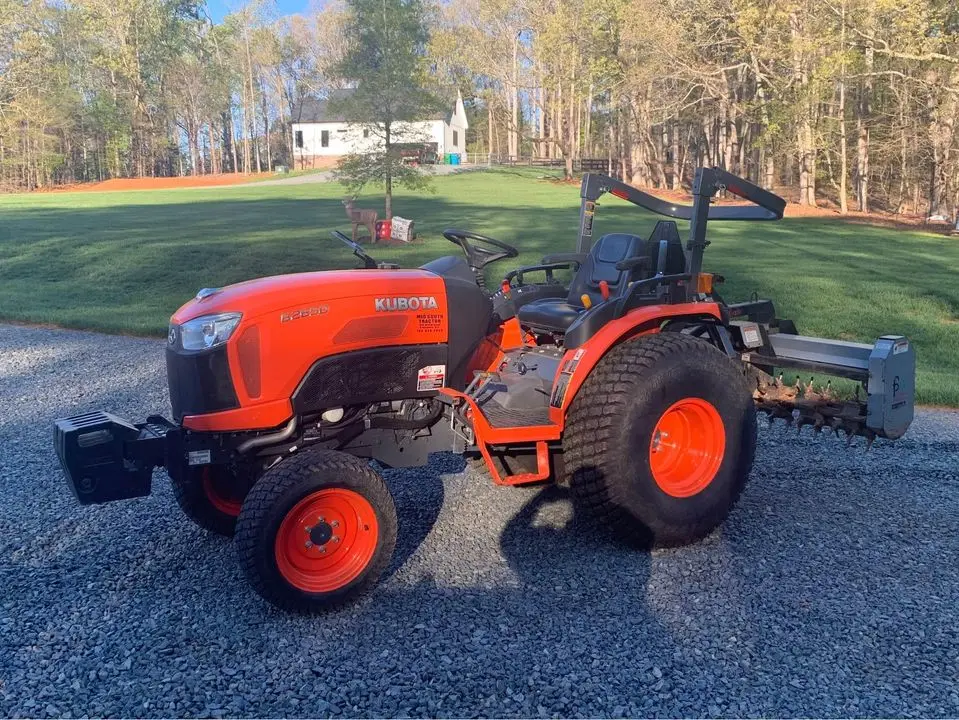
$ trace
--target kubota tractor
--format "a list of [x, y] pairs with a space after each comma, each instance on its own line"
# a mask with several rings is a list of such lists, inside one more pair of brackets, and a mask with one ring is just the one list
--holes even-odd
[[[603, 525], [628, 542], [646, 546], [691, 543], [721, 524], [744, 488], [755, 453], [757, 410], [802, 425], [873, 439], [901, 437], [913, 418], [914, 352], [906, 337], [884, 335], [871, 345], [802, 337], [791, 322], [777, 318], [770, 300], [726, 303], [716, 291], [720, 278], [701, 270], [708, 220], [776, 220], [782, 216], [784, 200], [718, 168], [697, 171], [692, 206], [675, 206], [605, 176], [585, 175], [577, 252], [544, 258], [540, 265], [512, 270], [492, 293], [483, 283], [486, 265], [518, 255], [515, 247], [459, 229], [443, 233], [464, 255], [442, 257], [413, 270], [377, 263], [342, 234], [365, 268], [270, 277], [200, 292], [171, 318], [166, 354], [173, 422], [154, 415], [138, 425], [98, 410], [55, 422], [55, 449], [79, 503], [97, 503], [149, 495], [154, 467], [165, 467], [183, 512], [204, 528], [234, 537], [240, 562], [255, 591], [281, 608], [323, 610], [354, 598], [373, 586], [390, 561], [398, 527], [390, 490], [368, 459], [390, 467], [422, 466], [431, 452], [452, 450], [481, 457], [494, 483], [505, 485], [554, 481], [570, 486], [573, 497]], [[690, 220], [689, 240], [683, 245], [674, 220], [659, 221], [647, 236], [618, 233], [592, 240], [596, 200], [606, 192], [670, 218]], [[865, 396], [839, 400], [828, 388], [782, 382], [781, 371], [838, 375], [861, 383]], [[712, 196], [723, 189], [753, 204], [710, 206]], [[572, 271], [568, 286], [557, 280], [559, 270]]]

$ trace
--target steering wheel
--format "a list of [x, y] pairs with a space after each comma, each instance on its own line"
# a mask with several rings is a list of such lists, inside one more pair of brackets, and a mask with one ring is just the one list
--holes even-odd
[[[518, 256], [518, 250], [514, 247], [499, 240], [471, 232], [452, 229], [448, 229], [443, 232], [443, 236], [451, 242], [460, 246], [465, 253], [468, 265], [475, 275], [477, 283], [481, 288], [486, 288], [485, 280], [482, 269], [492, 263], [505, 258], [514, 258]], [[471, 240], [481, 244], [474, 244]]]

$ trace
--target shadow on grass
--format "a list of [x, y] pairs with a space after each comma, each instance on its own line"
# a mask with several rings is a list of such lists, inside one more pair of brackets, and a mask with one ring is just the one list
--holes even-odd
[[[162, 335], [169, 315], [202, 286], [220, 286], [265, 275], [357, 266], [348, 249], [329, 237], [329, 230], [350, 228], [337, 191], [326, 188], [308, 192], [336, 197], [253, 195], [244, 187], [229, 194], [172, 193], [149, 200], [100, 206], [17, 206], [5, 208], [0, 226], [0, 317], [117, 332]], [[952, 280], [959, 263], [959, 244], [951, 238], [802, 217], [775, 223], [715, 223], [710, 229], [711, 246], [706, 253], [706, 268], [729, 278], [721, 292], [730, 301], [746, 299], [753, 293], [774, 299], [780, 315], [794, 319], [802, 333], [869, 342], [884, 333], [908, 334], [918, 348], [920, 400], [931, 403], [959, 405], [959, 286]], [[396, 213], [413, 219], [420, 239], [408, 246], [368, 247], [373, 257], [413, 268], [441, 255], [460, 253], [440, 235], [447, 226], [471, 229], [516, 245], [521, 255], [511, 265], [501, 263], [488, 271], [491, 281], [517, 265], [536, 262], [546, 253], [573, 250], [579, 221], [577, 190], [512, 178], [506, 173], [477, 173], [460, 178], [453, 197], [397, 195]], [[655, 223], [655, 217], [611, 197], [598, 214], [596, 232], [630, 231], [645, 235]], [[357, 203], [370, 208], [375, 202], [367, 196]]]

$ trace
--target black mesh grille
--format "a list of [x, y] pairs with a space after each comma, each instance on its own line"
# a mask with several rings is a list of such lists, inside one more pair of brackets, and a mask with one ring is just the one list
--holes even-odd
[[298, 413], [313, 412], [332, 407], [423, 396], [435, 395], [435, 391], [417, 391], [417, 375], [419, 369], [431, 365], [444, 365], [447, 361], [447, 345], [431, 345], [403, 346], [351, 352], [322, 359], [313, 365], [293, 396], [294, 408]]

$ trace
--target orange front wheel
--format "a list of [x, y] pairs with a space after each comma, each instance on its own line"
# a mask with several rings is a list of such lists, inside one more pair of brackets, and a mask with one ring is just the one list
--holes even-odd
[[285, 516], [277, 533], [274, 550], [279, 573], [294, 587], [310, 593], [335, 591], [347, 586], [363, 573], [373, 557], [377, 546], [379, 527], [375, 511], [369, 501], [356, 491], [343, 488], [327, 488], [312, 493], [297, 503]]
[[203, 492], [211, 506], [225, 515], [235, 519], [239, 514], [241, 508], [244, 493], [240, 493], [235, 484], [235, 479], [230, 473], [222, 471], [221, 467], [213, 468], [206, 466], [201, 471]]
[[183, 466], [170, 471], [170, 477], [175, 499], [185, 514], [197, 525], [209, 531], [226, 536], [232, 536], [244, 498], [255, 477], [238, 473], [226, 465], [209, 465], [196, 467]]
[[363, 460], [341, 452], [322, 450], [306, 450], [284, 460], [265, 473], [246, 498], [238, 519], [235, 540], [241, 564], [250, 583], [261, 596], [281, 608], [309, 612], [327, 610], [356, 599], [372, 588], [388, 565], [396, 542], [397, 519], [393, 499], [383, 479]]

